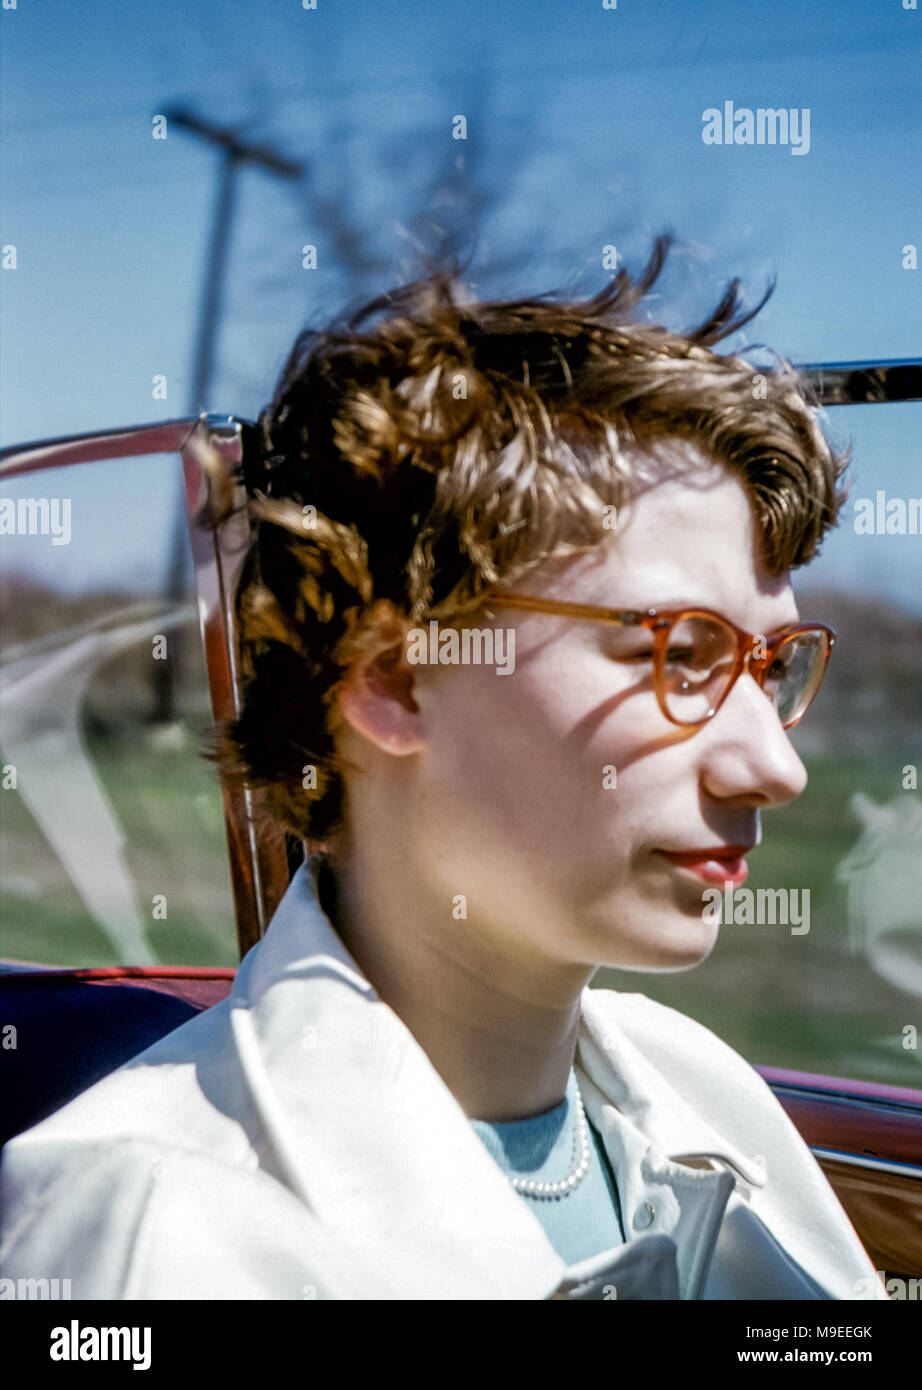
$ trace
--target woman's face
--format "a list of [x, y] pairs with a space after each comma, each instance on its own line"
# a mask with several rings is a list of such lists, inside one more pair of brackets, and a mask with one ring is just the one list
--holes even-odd
[[[491, 625], [515, 630], [515, 671], [502, 676], [486, 665], [414, 666], [414, 696], [420, 711], [423, 745], [403, 785], [406, 844], [416, 874], [449, 904], [464, 894], [471, 929], [503, 938], [505, 949], [529, 948], [553, 961], [638, 969], [672, 969], [692, 966], [712, 950], [718, 929], [702, 895], [711, 885], [701, 870], [665, 856], [759, 842], [761, 811], [797, 797], [807, 777], [770, 701], [748, 674], [741, 677], [714, 718], [694, 733], [670, 723], [660, 711], [653, 687], [648, 634], [604, 624], [494, 608]], [[790, 582], [765, 572], [745, 488], [730, 471], [713, 465], [684, 481], [661, 481], [646, 488], [626, 514], [626, 523], [593, 553], [536, 570], [516, 591], [617, 608], [699, 606], [715, 610], [753, 634], [768, 634], [799, 619]], [[465, 620], [474, 628], [489, 625], [483, 614]]]

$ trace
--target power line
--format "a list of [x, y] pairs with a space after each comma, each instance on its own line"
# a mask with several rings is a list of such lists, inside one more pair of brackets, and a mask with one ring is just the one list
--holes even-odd
[[[270, 101], [305, 95], [305, 85], [309, 81], [311, 93], [325, 93], [318, 105], [327, 110], [332, 102], [352, 100], [356, 95], [380, 92], [407, 92], [428, 84], [443, 92], [449, 81], [461, 89], [470, 82], [470, 65], [467, 61], [453, 72], [447, 67], [399, 74], [391, 78], [375, 76], [363, 81], [347, 75], [325, 63], [289, 82], [269, 87], [265, 95]], [[582, 87], [586, 78], [613, 78], [623, 71], [620, 64], [627, 63], [631, 76], [663, 66], [663, 53], [658, 49], [599, 57], [596, 45], [594, 62], [578, 56], [570, 62], [553, 64], [542, 62], [539, 70], [521, 63], [505, 65], [491, 62], [490, 73], [501, 84], [530, 82], [544, 90], [549, 77], [578, 78]], [[897, 85], [901, 76], [910, 81], [911, 70], [905, 67], [906, 53], [913, 50], [913, 37], [908, 33], [862, 35], [860, 48], [851, 28], [836, 43], [836, 35], [824, 42], [823, 57], [826, 71], [835, 66], [831, 59], [851, 57], [864, 69], [870, 52], [883, 57], [890, 52], [900, 59], [899, 68], [890, 75]], [[804, 57], [803, 34], [799, 32], [787, 46], [766, 51], [763, 37], [750, 51], [733, 42], [708, 50], [706, 56], [711, 65], [731, 62], [736, 73], [745, 57], [774, 62]], [[138, 103], [128, 103], [102, 111], [66, 114], [67, 129], [83, 123], [110, 123], [113, 115], [138, 116]], [[7, 141], [19, 130], [53, 130], [61, 127], [61, 121], [35, 121], [24, 124], [10, 116], [5, 121]], [[689, 57], [700, 58], [700, 41], [669, 52], [675, 66], [687, 71]], [[216, 86], [213, 90], [215, 97], [231, 94]], [[350, 84], [344, 93], [344, 75]]]

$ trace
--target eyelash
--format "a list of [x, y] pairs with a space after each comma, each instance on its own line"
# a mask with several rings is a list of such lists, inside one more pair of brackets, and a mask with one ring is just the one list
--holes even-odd
[[[638, 663], [646, 661], [652, 661], [654, 653], [652, 648], [645, 651], [636, 653], [612, 654], [612, 659], [627, 663]], [[667, 649], [667, 659], [671, 657], [673, 661], [687, 660], [690, 655], [688, 648], [672, 648]]]
[[[612, 654], [610, 659], [626, 664], [637, 664], [653, 662], [653, 649], [644, 652], [620, 654]], [[690, 654], [687, 648], [668, 648], [667, 653], [667, 664], [671, 658], [672, 663], [680, 664], [689, 660]], [[786, 666], [783, 661], [776, 659], [772, 664], [767, 675], [768, 679], [780, 679], [786, 674]]]

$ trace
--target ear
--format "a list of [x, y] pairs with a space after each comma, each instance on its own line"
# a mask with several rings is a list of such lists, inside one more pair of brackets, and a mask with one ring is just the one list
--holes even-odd
[[406, 756], [420, 751], [424, 746], [421, 712], [413, 696], [414, 668], [408, 661], [406, 631], [402, 630], [395, 641], [394, 624], [388, 624], [371, 648], [360, 657], [348, 679], [340, 688], [337, 695], [341, 716], [348, 724], [383, 751], [396, 756]]

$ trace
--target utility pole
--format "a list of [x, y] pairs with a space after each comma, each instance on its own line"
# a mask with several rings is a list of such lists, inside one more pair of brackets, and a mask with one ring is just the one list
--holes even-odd
[[[245, 141], [235, 130], [214, 125], [185, 108], [168, 108], [165, 113], [168, 123], [207, 141], [222, 152], [213, 223], [205, 271], [189, 413], [198, 414], [208, 409], [208, 394], [212, 376], [222, 305], [225, 269], [235, 207], [235, 178], [242, 164], [253, 164], [287, 179], [299, 179], [305, 166], [286, 159], [268, 147]], [[188, 527], [184, 486], [181, 470], [170, 553], [166, 597], [177, 603], [184, 596]], [[155, 722], [172, 722], [175, 716], [175, 696], [180, 670], [178, 662], [178, 642], [174, 639], [172, 661], [154, 663]]]

